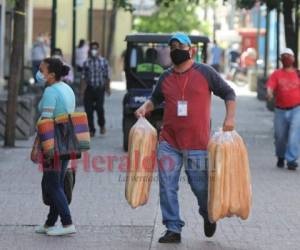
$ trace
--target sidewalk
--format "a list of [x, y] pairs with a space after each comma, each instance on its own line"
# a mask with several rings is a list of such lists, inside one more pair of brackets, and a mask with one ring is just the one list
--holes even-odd
[[[161, 224], [161, 218], [158, 195], [158, 182], [153, 182], [151, 189], [151, 195], [148, 204], [135, 210], [131, 210], [124, 197], [124, 181], [125, 173], [119, 171], [118, 167], [122, 167], [122, 158], [124, 154], [122, 150], [121, 107], [123, 92], [121, 83], [115, 83], [115, 89], [112, 96], [106, 101], [107, 119], [107, 135], [103, 136], [97, 135], [92, 141], [92, 149], [90, 153], [90, 165], [85, 167], [81, 163], [77, 176], [77, 181], [74, 192], [74, 199], [71, 205], [71, 212], [78, 231], [75, 236], [52, 238], [41, 235], [36, 235], [33, 231], [33, 226], [44, 222], [47, 211], [47, 207], [42, 204], [40, 187], [41, 175], [36, 166], [30, 162], [29, 156], [32, 140], [18, 142], [16, 149], [6, 149], [0, 148], [0, 249], [22, 249], [26, 250], [45, 249], [85, 249], [118, 250], [129, 249], [133, 250], [164, 249], [227, 249], [281, 249], [299, 249], [300, 241], [300, 230], [299, 226], [300, 216], [300, 201], [298, 193], [300, 171], [290, 172], [285, 169], [276, 169], [273, 151], [272, 124], [273, 114], [265, 109], [265, 104], [259, 101], [245, 90], [239, 90], [236, 130], [243, 136], [249, 150], [253, 189], [253, 206], [251, 216], [247, 221], [242, 221], [236, 218], [225, 219], [219, 222], [216, 235], [211, 239], [205, 239], [203, 231], [203, 222], [197, 212], [196, 200], [188, 185], [184, 172], [180, 184], [180, 195], [181, 215], [186, 223], [182, 235], [182, 243], [178, 245], [161, 245], [156, 242], [165, 229]], [[222, 125], [225, 108], [222, 100], [214, 99], [212, 123], [214, 129]], [[105, 164], [98, 164], [106, 169], [102, 172], [98, 172], [91, 166], [101, 160]]]

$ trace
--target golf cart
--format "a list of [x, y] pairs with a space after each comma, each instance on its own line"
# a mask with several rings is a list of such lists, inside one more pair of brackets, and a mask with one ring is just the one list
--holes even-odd
[[[168, 43], [171, 37], [171, 34], [149, 34], [139, 33], [137, 34], [127, 35], [125, 40], [127, 43], [127, 47], [124, 58], [124, 66], [126, 81], [126, 87], [127, 91], [123, 99], [123, 118], [122, 122], [123, 132], [123, 148], [126, 152], [128, 149], [128, 142], [129, 132], [131, 128], [137, 120], [134, 114], [135, 110], [141, 106], [151, 95], [152, 91], [160, 76], [164, 71], [172, 65]], [[207, 46], [209, 39], [204, 36], [190, 36], [194, 53], [194, 58], [196, 62], [206, 62], [207, 54]], [[164, 104], [163, 102], [160, 106], [156, 107], [149, 117], [147, 117], [151, 124], [159, 131], [161, 127], [163, 115]]]

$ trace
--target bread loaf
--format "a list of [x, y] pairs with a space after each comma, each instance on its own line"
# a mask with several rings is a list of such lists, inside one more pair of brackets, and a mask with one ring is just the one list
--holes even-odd
[[221, 218], [228, 217], [235, 215], [243, 219], [247, 219], [250, 212], [252, 195], [248, 155], [246, 147], [241, 137], [235, 131], [229, 132], [221, 132], [219, 131], [212, 137], [208, 145], [209, 167], [208, 207], [208, 212], [210, 221], [215, 222]]
[[140, 118], [134, 125], [131, 129], [129, 135], [129, 148], [128, 146], [129, 161], [127, 171], [125, 191], [125, 195], [126, 199], [133, 209], [134, 208], [146, 204], [148, 200], [153, 173], [156, 161], [157, 133], [154, 127], [144, 118]]
[[230, 201], [231, 195], [231, 191], [230, 193], [231, 188], [230, 183], [231, 185], [230, 179], [231, 181], [231, 173], [230, 169], [232, 165], [231, 145], [230, 143], [225, 141], [220, 145], [223, 151], [222, 167], [221, 165], [223, 176], [223, 182], [222, 209], [222, 213], [221, 218], [228, 216], [228, 212], [231, 205]]
[[240, 174], [240, 186], [241, 184], [240, 193], [240, 202], [241, 204], [240, 217], [245, 220], [249, 217], [252, 199], [251, 180], [250, 172], [249, 167], [249, 162], [247, 150], [245, 145], [241, 137], [237, 134], [235, 134], [236, 139], [234, 140], [237, 142], [240, 153], [239, 155], [241, 156], [240, 161], [240, 171], [244, 174]]
[[208, 148], [209, 148], [208, 152], [209, 152], [209, 186], [209, 190], [208, 197], [209, 195], [208, 204], [208, 208], [210, 220], [213, 222], [214, 221], [221, 217], [222, 209], [222, 167], [221, 169], [222, 164], [221, 161], [223, 157], [221, 149], [217, 145], [216, 141], [211, 141]]

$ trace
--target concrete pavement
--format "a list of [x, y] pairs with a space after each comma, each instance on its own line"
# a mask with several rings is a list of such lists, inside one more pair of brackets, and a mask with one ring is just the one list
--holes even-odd
[[[253, 188], [253, 206], [250, 218], [246, 222], [236, 218], [227, 218], [219, 222], [216, 235], [211, 239], [205, 239], [203, 232], [203, 222], [197, 212], [196, 200], [187, 183], [186, 177], [183, 172], [180, 184], [180, 201], [181, 215], [186, 223], [182, 235], [182, 243], [178, 245], [161, 245], [156, 242], [165, 229], [161, 224], [161, 218], [158, 195], [158, 183], [154, 181], [151, 188], [151, 195], [148, 204], [135, 210], [131, 209], [124, 198], [124, 181], [125, 173], [119, 170], [122, 166], [124, 155], [122, 150], [121, 115], [121, 98], [124, 93], [122, 83], [113, 83], [114, 90], [112, 96], [106, 101], [107, 119], [107, 133], [104, 137], [97, 134], [92, 141], [92, 150], [90, 151], [89, 164], [80, 162], [71, 210], [74, 222], [79, 232], [74, 236], [50, 238], [42, 235], [36, 235], [33, 231], [33, 227], [44, 222], [47, 211], [47, 207], [42, 204], [40, 187], [41, 175], [36, 166], [28, 160], [32, 141], [18, 141], [16, 149], [0, 149], [0, 249], [101, 249], [105, 250], [110, 249], [117, 250], [130, 249], [134, 250], [159, 249], [250, 249], [275, 249], [282, 250], [299, 249], [300, 243], [300, 201], [298, 192], [300, 174], [299, 170], [292, 173], [285, 169], [279, 169], [275, 167], [276, 160], [273, 155], [272, 120], [273, 114], [266, 110], [265, 104], [259, 101], [245, 89], [238, 89], [237, 130], [243, 137], [248, 147], [250, 160]], [[221, 126], [225, 109], [222, 101], [215, 98], [213, 102], [213, 129]], [[94, 167], [101, 161], [101, 169]]]

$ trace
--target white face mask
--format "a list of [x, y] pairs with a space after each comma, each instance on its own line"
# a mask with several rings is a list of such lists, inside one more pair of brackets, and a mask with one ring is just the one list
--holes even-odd
[[97, 49], [93, 49], [91, 50], [91, 54], [93, 57], [97, 56], [98, 52], [98, 50]]
[[46, 79], [43, 73], [39, 70], [38, 70], [36, 74], [36, 78], [37, 82], [38, 83], [42, 85], [44, 85], [46, 83]]
[[62, 56], [58, 55], [53, 55], [52, 58], [58, 59], [62, 60]]
[[43, 37], [38, 37], [37, 40], [37, 42], [43, 43], [44, 41]]

